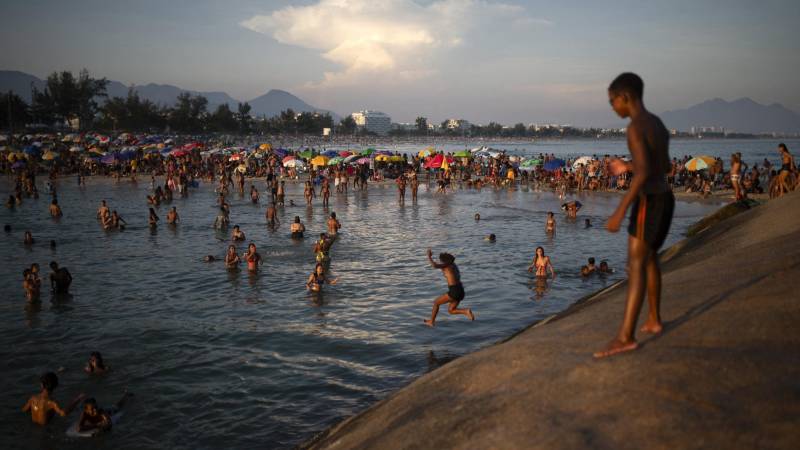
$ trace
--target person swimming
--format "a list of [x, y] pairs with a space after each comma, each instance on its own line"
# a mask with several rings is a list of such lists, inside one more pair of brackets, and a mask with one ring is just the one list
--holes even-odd
[[493, 242], [492, 243], [496, 242], [496, 235], [492, 233], [492, 234], [487, 235], [484, 239], [489, 242]]
[[301, 221], [299, 216], [295, 216], [294, 221], [290, 226], [291, 236], [292, 239], [303, 239], [305, 230], [305, 227]]
[[245, 235], [240, 229], [239, 225], [234, 225], [231, 237], [232, 242], [233, 241], [243, 241], [246, 239]]
[[334, 285], [338, 282], [338, 278], [331, 280], [327, 281], [325, 274], [325, 266], [321, 263], [316, 263], [314, 270], [310, 275], [307, 281], [306, 285], [307, 289], [313, 292], [319, 292], [322, 290], [322, 286], [327, 282], [329, 284]]
[[97, 351], [90, 352], [89, 360], [84, 368], [84, 371], [89, 374], [95, 374], [97, 375], [106, 373], [110, 368], [106, 366], [103, 360], [101, 353]]
[[133, 395], [125, 391], [122, 397], [112, 407], [107, 410], [99, 408], [95, 399], [90, 397], [84, 400], [81, 415], [78, 421], [77, 428], [77, 433], [100, 432], [111, 431], [113, 424], [112, 416], [122, 410], [127, 399]]
[[537, 277], [545, 277], [546, 279], [547, 273], [548, 268], [553, 278], [555, 278], [555, 274], [551, 262], [550, 257], [545, 255], [544, 251], [542, 246], [536, 248], [534, 257], [532, 262], [528, 268], [528, 272], [533, 273], [535, 268], [535, 273]]
[[553, 212], [548, 212], [545, 227], [545, 231], [546, 233], [551, 235], [555, 233], [556, 228], [556, 224]]
[[226, 268], [230, 270], [234, 269], [238, 269], [239, 265], [241, 261], [239, 256], [236, 251], [236, 247], [233, 245], [229, 245], [225, 258]]
[[254, 273], [258, 271], [258, 267], [262, 264], [262, 259], [260, 255], [256, 250], [256, 246], [254, 243], [250, 243], [248, 247], [248, 251], [245, 255], [245, 259], [247, 263], [248, 271]]
[[615, 271], [614, 269], [609, 267], [607, 261], [603, 260], [602, 262], [601, 260], [599, 267], [598, 272], [603, 274], [614, 273]]
[[475, 221], [480, 221], [481, 217], [479, 213], [475, 213], [474, 218]]
[[22, 412], [26, 413], [30, 412], [32, 421], [36, 424], [41, 425], [46, 425], [54, 413], [62, 417], [67, 416], [85, 396], [83, 393], [79, 394], [66, 408], [62, 410], [56, 401], [52, 400], [51, 397], [58, 384], [58, 378], [56, 374], [52, 372], [47, 372], [40, 377], [41, 393], [31, 396], [22, 409]]

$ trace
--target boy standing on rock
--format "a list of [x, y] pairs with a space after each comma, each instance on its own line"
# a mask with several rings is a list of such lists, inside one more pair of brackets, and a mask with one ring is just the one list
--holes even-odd
[[668, 233], [674, 209], [674, 198], [666, 179], [671, 166], [668, 149], [669, 132], [658, 117], [646, 110], [642, 100], [644, 82], [634, 73], [623, 73], [612, 82], [608, 90], [609, 102], [614, 111], [622, 118], [631, 118], [627, 130], [627, 144], [633, 160], [629, 163], [616, 159], [611, 161], [610, 170], [617, 176], [630, 170], [633, 174], [629, 189], [606, 224], [608, 230], [613, 233], [618, 231], [627, 209], [632, 205], [628, 233], [629, 278], [626, 305], [623, 321], [617, 336], [610, 342], [605, 349], [594, 354], [597, 359], [639, 348], [635, 336], [635, 328], [646, 290], [649, 304], [648, 319], [640, 331], [657, 334], [663, 330], [659, 311], [661, 287], [661, 272], [657, 253]]

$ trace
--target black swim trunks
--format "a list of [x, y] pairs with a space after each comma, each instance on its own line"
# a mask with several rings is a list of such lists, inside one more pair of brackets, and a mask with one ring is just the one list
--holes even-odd
[[628, 233], [632, 236], [644, 240], [650, 248], [657, 251], [663, 244], [669, 231], [674, 210], [675, 200], [672, 192], [655, 194], [640, 194], [636, 199], [631, 210], [630, 220], [628, 228]]
[[291, 238], [294, 239], [302, 239], [304, 236], [303, 232], [299, 231], [296, 231], [291, 233]]
[[460, 302], [465, 296], [465, 292], [462, 284], [460, 283], [454, 285], [448, 285], [448, 295], [452, 300], [456, 302]]

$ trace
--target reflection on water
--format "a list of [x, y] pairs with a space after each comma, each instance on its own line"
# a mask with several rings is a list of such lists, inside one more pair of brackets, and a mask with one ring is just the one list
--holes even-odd
[[[584, 205], [576, 221], [565, 221], [559, 207], [562, 201], [550, 193], [531, 190], [460, 190], [443, 196], [421, 186], [418, 202], [398, 206], [395, 187], [371, 184], [369, 192], [351, 190], [348, 198], [333, 192], [330, 208], [305, 207], [301, 186], [287, 185], [287, 198], [302, 206], [279, 207], [280, 227], [268, 232], [264, 218], [265, 201], [258, 207], [240, 195], [231, 195], [231, 224], [239, 224], [249, 239], [236, 245], [240, 255], [252, 240], [265, 260], [258, 274], [226, 270], [223, 261], [229, 233], [214, 230], [215, 194], [207, 184], [155, 209], [160, 217], [175, 205], [182, 221], [176, 226], [147, 227], [148, 185], [90, 179], [86, 188], [77, 188], [73, 179], [59, 180], [59, 199], [65, 215], [58, 224], [48, 218], [46, 196], [0, 212], [0, 222], [13, 225], [13, 231], [0, 236], [0, 284], [4, 301], [0, 303], [0, 346], [6, 349], [6, 367], [0, 376], [2, 403], [10, 410], [37, 390], [39, 373], [65, 366], [56, 398], [62, 403], [81, 391], [96, 397], [101, 404], [111, 403], [126, 386], [140, 398], [112, 433], [96, 443], [103, 448], [240, 448], [292, 446], [340, 419], [362, 409], [416, 377], [461, 355], [493, 343], [535, 321], [562, 310], [576, 299], [620, 279], [624, 273], [583, 279], [578, 272], [589, 256], [608, 260], [612, 267], [624, 267], [626, 235], [607, 233], [602, 226], [619, 199], [614, 195], [578, 195]], [[429, 268], [425, 253], [427, 248], [454, 253], [468, 295], [461, 305], [476, 311], [476, 322], [441, 311], [434, 330], [422, 325], [435, 298], [448, 290], [440, 271]], [[40, 304], [26, 304], [20, 278], [22, 269], [35, 261], [45, 268], [52, 259], [70, 270], [74, 278], [71, 300], [43, 298]], [[305, 283], [314, 266], [313, 239], [324, 230], [326, 217], [335, 210], [344, 227], [331, 252], [333, 276], [340, 280], [317, 295], [307, 292]], [[45, 434], [27, 425], [24, 414], [9, 415], [0, 432], [12, 446], [78, 448], [84, 443], [68, 441], [62, 434], [68, 421], [58, 420]], [[526, 271], [535, 248], [542, 245], [558, 273], [555, 280], [538, 280]], [[669, 244], [680, 238], [679, 233], [710, 208], [701, 204], [679, 203]], [[130, 224], [124, 232], [101, 230], [94, 213], [102, 198]], [[88, 379], [80, 370], [91, 351], [101, 351], [115, 371], [102, 379]], [[289, 238], [289, 225], [297, 215], [304, 219], [308, 238], [299, 242]], [[544, 233], [546, 211], [556, 211], [557, 233], [549, 237]], [[22, 233], [29, 228], [38, 242], [28, 249], [22, 243]], [[483, 240], [490, 232], [498, 236], [495, 244]], [[584, 219], [589, 217], [596, 226], [584, 228]], [[51, 239], [58, 241], [55, 251], [48, 246]], [[215, 256], [216, 261], [204, 262], [205, 255]]]

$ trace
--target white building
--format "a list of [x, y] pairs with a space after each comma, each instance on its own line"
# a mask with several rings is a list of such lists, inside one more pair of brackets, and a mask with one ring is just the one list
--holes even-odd
[[380, 135], [387, 135], [392, 128], [391, 118], [387, 114], [377, 111], [366, 110], [352, 113], [351, 116], [354, 120], [356, 125], [359, 130], [365, 130]]
[[445, 127], [449, 130], [453, 130], [461, 132], [468, 131], [470, 130], [471, 124], [467, 120], [463, 119], [448, 119]]

